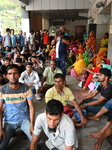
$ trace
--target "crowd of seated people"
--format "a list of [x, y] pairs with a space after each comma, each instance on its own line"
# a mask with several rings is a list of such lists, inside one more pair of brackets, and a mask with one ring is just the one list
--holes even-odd
[[[111, 82], [112, 80], [111, 75], [112, 71], [112, 67], [110, 65], [110, 60], [107, 59], [108, 49], [108, 33], [105, 33], [104, 37], [101, 41], [98, 53], [96, 53], [96, 40], [94, 31], [91, 31], [87, 39], [82, 40], [76, 39], [68, 34], [61, 35], [60, 40], [63, 40], [62, 44], [68, 35], [67, 40], [70, 39], [70, 45], [66, 44], [67, 46], [67, 59], [66, 66], [67, 74], [73, 77], [74, 80], [78, 80], [79, 82], [78, 86], [81, 88], [79, 92], [85, 91], [83, 98], [78, 101], [75, 98], [71, 90], [66, 87], [65, 73], [63, 76], [63, 70], [62, 70], [56, 66], [56, 62], [57, 54], [56, 50], [57, 48], [57, 44], [53, 45], [51, 43], [53, 37], [50, 36], [47, 30], [36, 30], [35, 33], [32, 29], [27, 41], [21, 30], [18, 35], [14, 35], [14, 30], [7, 28], [6, 33], [2, 38], [2, 42], [0, 45], [0, 86], [9, 83], [9, 79], [7, 77], [7, 69], [10, 65], [15, 64], [17, 65], [19, 69], [21, 74], [19, 78], [19, 82], [23, 83], [31, 88], [32, 92], [37, 100], [41, 101], [43, 94], [45, 97], [45, 101], [46, 103], [52, 99], [59, 100], [63, 105], [63, 113], [67, 114], [73, 121], [75, 127], [83, 127], [87, 124], [88, 120], [86, 119], [90, 119], [99, 120], [100, 115], [106, 114], [109, 118], [107, 123], [105, 127], [100, 131], [96, 133], [92, 133], [90, 136], [94, 138], [99, 138], [98, 142], [94, 146], [100, 148], [94, 150], [100, 150], [102, 141], [107, 137], [112, 134], [112, 129], [110, 129], [112, 125], [112, 100], [111, 102], [112, 96], [111, 92], [112, 88]], [[96, 115], [87, 118], [88, 112], [92, 112]], [[99, 93], [102, 95], [97, 100], [92, 99]], [[45, 68], [44, 63], [45, 65], [46, 60], [50, 60], [49, 66]], [[73, 104], [67, 104], [69, 100]], [[106, 131], [109, 131], [108, 135], [107, 136]]]

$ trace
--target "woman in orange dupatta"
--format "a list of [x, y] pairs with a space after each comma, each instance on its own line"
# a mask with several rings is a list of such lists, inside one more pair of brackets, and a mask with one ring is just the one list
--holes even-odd
[[89, 54], [89, 58], [92, 58], [95, 53], [96, 55], [96, 42], [95, 33], [96, 32], [92, 31], [89, 33], [89, 37], [88, 37], [85, 49], [87, 53], [88, 51]]

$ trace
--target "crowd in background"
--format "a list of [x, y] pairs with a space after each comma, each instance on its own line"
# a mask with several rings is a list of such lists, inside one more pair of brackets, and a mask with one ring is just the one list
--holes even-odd
[[[33, 94], [34, 93], [36, 93], [35, 96], [37, 100], [41, 100], [41, 97], [40, 92], [42, 92], [42, 88], [45, 74], [45, 69], [44, 65], [47, 59], [48, 60], [52, 60], [57, 62], [57, 66], [66, 77], [66, 73], [67, 74], [74, 77], [73, 80], [77, 79], [79, 82], [78, 86], [83, 89], [79, 91], [84, 91], [88, 89], [87, 93], [85, 94], [89, 94], [93, 92], [97, 89], [100, 84], [98, 77], [101, 68], [106, 68], [112, 71], [112, 69], [110, 65], [110, 61], [107, 57], [108, 51], [108, 33], [105, 33], [104, 36], [101, 41], [98, 49], [96, 49], [96, 41], [95, 32], [91, 31], [88, 36], [84, 34], [83, 38], [81, 39], [77, 39], [68, 33], [68, 32], [69, 31], [64, 28], [65, 31], [61, 33], [63, 34], [58, 33], [57, 32], [55, 37], [51, 36], [46, 29], [42, 30], [38, 30], [34, 31], [32, 29], [27, 39], [25, 32], [19, 31], [19, 34], [17, 35], [14, 34], [14, 30], [12, 29], [7, 28], [5, 33], [4, 35], [0, 35], [0, 71], [3, 76], [2, 82], [1, 86], [7, 83], [8, 83], [7, 74], [6, 69], [7, 71], [7, 67], [11, 64], [15, 64], [19, 66], [21, 73], [21, 75], [19, 81], [28, 85], [32, 87]], [[65, 49], [58, 51], [56, 42], [58, 41], [58, 36], [61, 40], [61, 47], [64, 47]], [[59, 58], [61, 58], [61, 65], [58, 65], [59, 61], [60, 61]], [[65, 42], [66, 46], [65, 48], [63, 43]], [[51, 84], [48, 89], [53, 86], [53, 82], [51, 87]], [[27, 76], [31, 73], [32, 73], [32, 77], [31, 75]], [[53, 42], [52, 43], [53, 40], [57, 40]], [[59, 52], [59, 56], [57, 55]], [[110, 81], [111, 83], [111, 79], [110, 77]], [[81, 104], [81, 102], [78, 103]], [[25, 77], [26, 79], [23, 78]]]

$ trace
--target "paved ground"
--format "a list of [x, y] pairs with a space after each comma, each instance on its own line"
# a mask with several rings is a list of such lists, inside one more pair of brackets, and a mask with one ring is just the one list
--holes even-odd
[[[89, 121], [85, 128], [82, 128], [76, 129], [77, 133], [78, 140], [79, 142], [79, 146], [78, 150], [94, 150], [94, 145], [97, 140], [96, 139], [92, 139], [89, 135], [89, 133], [95, 132], [102, 128], [105, 125], [106, 121], [107, 118], [104, 116], [102, 116], [100, 120], [101, 121], [97, 121], [89, 120]], [[24, 150], [29, 147], [29, 143], [30, 144], [28, 139], [23, 139], [21, 132], [22, 131], [17, 131], [15, 138], [13, 138], [8, 149], [9, 150]], [[36, 99], [34, 99], [34, 103], [36, 114], [36, 116], [44, 111], [45, 107], [45, 101], [43, 97], [42, 101], [36, 101]], [[67, 86], [70, 88], [75, 90], [78, 89], [77, 84], [77, 80], [73, 77], [67, 76], [66, 78], [67, 82]], [[109, 150], [111, 147], [106, 140], [104, 142], [101, 150]]]

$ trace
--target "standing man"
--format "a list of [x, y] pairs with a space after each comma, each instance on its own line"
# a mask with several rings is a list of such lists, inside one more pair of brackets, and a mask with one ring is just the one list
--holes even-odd
[[67, 60], [67, 48], [70, 43], [70, 39], [68, 35], [67, 37], [65, 34], [66, 28], [64, 27], [60, 27], [60, 31], [56, 36], [56, 37], [52, 42], [51, 44], [54, 45], [56, 44], [56, 57], [57, 67], [61, 69], [64, 75], [66, 75]]
[[11, 50], [12, 43], [11, 42], [10, 29], [8, 27], [6, 30], [6, 33], [3, 37], [2, 44], [5, 49], [6, 47], [7, 45]]
[[13, 48], [17, 46], [17, 37], [18, 36], [14, 35], [14, 29], [11, 29], [11, 38], [12, 46]]
[[[34, 127], [34, 112], [33, 99], [33, 95], [30, 88], [26, 85], [21, 83], [19, 83], [20, 72], [18, 71], [20, 70], [18, 66], [14, 64], [10, 65], [9, 65], [7, 69], [7, 77], [10, 83], [6, 84], [0, 88], [0, 141], [1, 139], [0, 148], [2, 150], [7, 150], [9, 142], [13, 135], [16, 129], [17, 130], [19, 128], [27, 135], [30, 141], [32, 140], [32, 136], [31, 135], [33, 131]], [[2, 125], [3, 111], [3, 107], [4, 109], [4, 129]]]
[[[63, 106], [61, 102], [57, 100], [51, 100], [46, 104], [46, 108], [45, 112], [39, 115], [38, 116], [35, 123], [35, 126], [33, 134], [33, 138], [30, 146], [30, 150], [66, 150], [73, 150], [73, 149], [78, 147], [77, 139], [76, 134], [75, 128], [73, 123], [72, 121], [67, 115], [63, 114]], [[45, 143], [41, 143], [37, 144], [37, 142], [39, 138], [40, 134], [42, 130], [43, 130], [46, 135], [47, 135], [48, 139]]]
[[22, 51], [22, 47], [26, 44], [24, 42], [24, 38], [22, 30], [19, 31], [18, 39], [18, 43]]

